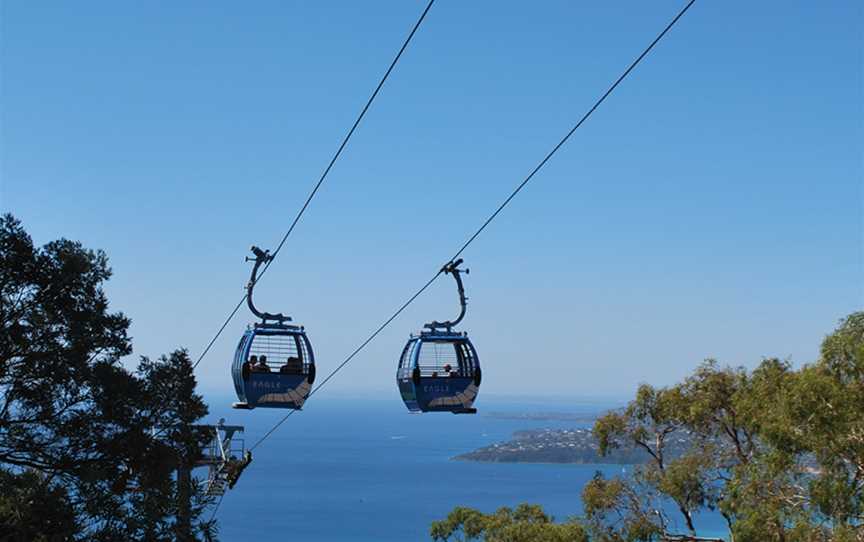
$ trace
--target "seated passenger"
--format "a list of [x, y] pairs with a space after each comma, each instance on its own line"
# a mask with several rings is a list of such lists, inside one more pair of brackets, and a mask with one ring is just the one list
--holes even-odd
[[431, 376], [433, 377], [431, 378], [436, 378], [438, 377], [438, 373], [437, 371], [433, 371]]
[[303, 365], [301, 361], [298, 357], [288, 357], [285, 364], [280, 369], [280, 373], [285, 374], [292, 374], [296, 375], [303, 374]]
[[258, 372], [271, 372], [269, 367], [267, 364], [267, 359], [266, 355], [261, 355], [257, 364], [252, 369]]
[[254, 367], [258, 362], [258, 359], [256, 355], [252, 355], [243, 364], [241, 369], [241, 373], [243, 380], [248, 380], [250, 371], [255, 370]]

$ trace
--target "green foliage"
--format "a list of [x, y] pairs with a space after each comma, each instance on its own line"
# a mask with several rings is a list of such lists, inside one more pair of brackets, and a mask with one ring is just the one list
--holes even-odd
[[605, 479], [599, 471], [590, 482], [583, 488], [582, 499], [591, 539], [597, 542], [648, 542], [654, 540], [665, 531], [666, 519], [661, 509], [655, 506], [648, 493], [635, 490], [632, 485], [619, 478]]
[[514, 510], [504, 506], [492, 514], [484, 514], [471, 508], [457, 507], [443, 520], [434, 522], [430, 530], [431, 537], [436, 541], [461, 540], [483, 540], [487, 542], [587, 542], [587, 536], [583, 527], [575, 521], [557, 523], [537, 505], [521, 504]]
[[[191, 524], [200, 514], [205, 501], [191, 481], [186, 483], [174, 476], [179, 466], [191, 466], [199, 456], [204, 436], [193, 424], [208, 412], [196, 390], [189, 356], [182, 350], [152, 361], [144, 357], [135, 372], [124, 369], [119, 360], [132, 352], [126, 316], [110, 311], [102, 286], [111, 274], [105, 253], [85, 249], [78, 243], [60, 239], [37, 249], [18, 221], [7, 214], [0, 219], [0, 455], [0, 531], [14, 539], [33, 540], [63, 534], [60, 539], [129, 540], [193, 540], [196, 527]], [[178, 508], [179, 495], [190, 494], [192, 504], [189, 510]]]
[[854, 384], [860, 391], [860, 385], [864, 380], [864, 312], [856, 312], [846, 317], [836, 331], [830, 335], [823, 341], [819, 366], [844, 384]]
[[592, 430], [594, 436], [598, 443], [600, 454], [604, 456], [608, 455], [610, 451], [621, 447], [621, 442], [622, 438], [627, 432], [627, 420], [624, 415], [614, 412], [609, 412], [598, 419], [595, 423]]
[[32, 471], [17, 473], [0, 470], [0, 531], [6, 535], [13, 533], [21, 540], [43, 541], [56, 540], [67, 540], [71, 533], [76, 533], [81, 530], [76, 513], [65, 490], [62, 486], [52, 483], [50, 478]]

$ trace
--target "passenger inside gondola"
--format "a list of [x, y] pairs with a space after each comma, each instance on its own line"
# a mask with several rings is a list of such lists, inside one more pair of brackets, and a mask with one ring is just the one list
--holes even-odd
[[258, 363], [258, 359], [256, 355], [252, 355], [248, 360], [244, 362], [241, 369], [242, 373], [243, 380], [248, 380], [251, 371], [255, 370], [254, 366]]
[[267, 363], [267, 355], [261, 355], [259, 359], [257, 364], [252, 369], [257, 372], [271, 372], [271, 371]]
[[280, 369], [280, 373], [284, 374], [288, 374], [295, 375], [303, 374], [303, 366], [301, 360], [297, 357], [288, 357], [285, 364]]

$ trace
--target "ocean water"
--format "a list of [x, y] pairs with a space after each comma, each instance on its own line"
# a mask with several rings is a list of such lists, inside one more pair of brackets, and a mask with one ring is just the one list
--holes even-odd
[[[451, 460], [452, 456], [507, 439], [518, 429], [580, 426], [576, 422], [497, 419], [483, 414], [493, 412], [563, 412], [594, 413], [614, 405], [585, 401], [550, 404], [538, 401], [510, 401], [479, 398], [477, 415], [409, 414], [397, 397], [392, 400], [325, 398], [324, 394], [311, 398], [304, 410], [293, 415], [254, 452], [254, 459], [234, 489], [226, 493], [217, 514], [220, 525], [220, 539], [226, 542], [253, 540], [263, 542], [282, 540], [375, 542], [428, 540], [431, 521], [444, 518], [457, 504], [488, 511], [525, 502], [539, 504], [559, 520], [582, 513], [579, 496], [582, 488], [598, 470], [610, 476], [622, 472], [622, 466], [482, 463]], [[239, 411], [226, 408], [231, 399], [210, 399], [212, 420], [224, 415], [226, 423], [246, 426], [246, 447], [253, 445], [286, 412], [267, 409]], [[715, 536], [723, 532], [723, 519], [714, 513], [699, 518], [702, 534]]]

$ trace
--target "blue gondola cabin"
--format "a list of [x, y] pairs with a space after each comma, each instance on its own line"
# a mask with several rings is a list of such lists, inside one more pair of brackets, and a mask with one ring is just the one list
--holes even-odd
[[251, 409], [259, 407], [301, 409], [311, 390], [315, 377], [314, 356], [311, 345], [302, 327], [282, 324], [263, 323], [254, 325], [245, 332], [238, 345], [232, 366], [232, 374], [238, 401], [232, 405], [236, 408]]
[[408, 410], [412, 412], [431, 412], [476, 413], [473, 405], [478, 393], [481, 380], [481, 371], [477, 352], [465, 333], [433, 329], [421, 332], [418, 336], [411, 336], [403, 351], [397, 372], [397, 382], [401, 396]]

